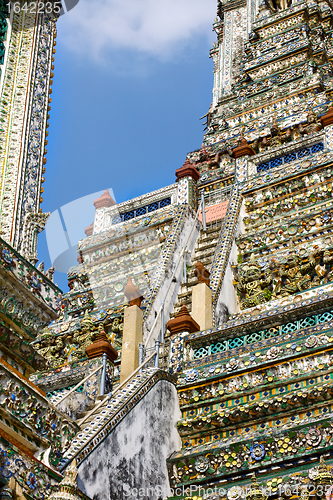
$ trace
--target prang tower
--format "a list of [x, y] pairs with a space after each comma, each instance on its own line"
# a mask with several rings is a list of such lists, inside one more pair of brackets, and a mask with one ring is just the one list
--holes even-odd
[[48, 328], [39, 334], [33, 345], [48, 363], [29, 379], [45, 392], [53, 407], [75, 421], [77, 431], [74, 438], [49, 455], [52, 466], [76, 477], [84, 495], [98, 500], [180, 498], [195, 496], [209, 500], [264, 500], [271, 498], [331, 499], [333, 447], [332, 406], [333, 386], [333, 169], [333, 70], [333, 5], [327, 1], [299, 0], [292, 3], [284, 0], [220, 0], [214, 26], [218, 39], [210, 53], [214, 63], [213, 102], [207, 114], [207, 129], [201, 147], [187, 155], [184, 165], [176, 170], [176, 183], [120, 204], [117, 208], [107, 191], [95, 203], [95, 217], [78, 246], [78, 265], [69, 270], [70, 291], [59, 300], [61, 315]]
[[[36, 370], [47, 369], [46, 359], [31, 345], [42, 329], [58, 316], [61, 292], [53, 282], [53, 268], [45, 272], [42, 264], [35, 268], [37, 235], [44, 226], [47, 216], [40, 211], [47, 126], [52, 77], [52, 67], [56, 30], [57, 2], [8, 2], [1, 0], [0, 5], [0, 237], [0, 498], [17, 500], [50, 498], [53, 493], [59, 498], [65, 488], [67, 498], [86, 498], [82, 493], [76, 493], [75, 473], [68, 469], [65, 480], [57, 470], [60, 450], [67, 448], [79, 429], [73, 421], [51, 406], [45, 393], [28, 379]], [[66, 485], [57, 486], [64, 479]]]
[[[1, 36], [0, 116], [0, 236], [28, 259], [36, 262], [37, 235], [44, 228], [48, 215], [42, 213], [41, 207], [46, 158], [47, 132], [52, 89], [53, 65], [56, 41], [55, 12], [38, 15], [38, 9], [41, 9], [41, 2], [37, 2], [28, 8], [29, 2], [18, 2], [14, 3], [1, 1]], [[59, 2], [48, 2], [47, 10], [60, 9]]]

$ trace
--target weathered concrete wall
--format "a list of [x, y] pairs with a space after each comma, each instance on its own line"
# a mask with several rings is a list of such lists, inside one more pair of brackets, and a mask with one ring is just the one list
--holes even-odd
[[78, 487], [93, 500], [118, 500], [122, 499], [137, 500], [156, 500], [167, 497], [169, 493], [169, 486], [166, 463], [168, 456], [182, 446], [175, 424], [180, 417], [176, 388], [170, 382], [163, 380], [156, 384], [144, 398], [120, 423], [115, 429], [100, 445], [80, 466], [78, 470]]

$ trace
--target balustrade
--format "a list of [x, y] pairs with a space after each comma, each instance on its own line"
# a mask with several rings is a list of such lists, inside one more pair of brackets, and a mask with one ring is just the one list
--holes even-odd
[[333, 318], [333, 309], [332, 311], [328, 311], [321, 314], [313, 315], [293, 322], [289, 322], [278, 326], [237, 337], [232, 337], [218, 340], [211, 344], [193, 349], [193, 359], [200, 359], [210, 355], [251, 344], [274, 337], [298, 331], [302, 329], [331, 321]]

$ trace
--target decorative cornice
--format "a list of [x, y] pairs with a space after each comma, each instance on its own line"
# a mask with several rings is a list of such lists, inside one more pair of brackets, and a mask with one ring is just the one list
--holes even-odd
[[233, 0], [224, 2], [222, 3], [224, 12], [230, 11], [231, 10], [235, 10], [239, 8], [243, 7], [246, 5], [246, 1], [244, 0]]

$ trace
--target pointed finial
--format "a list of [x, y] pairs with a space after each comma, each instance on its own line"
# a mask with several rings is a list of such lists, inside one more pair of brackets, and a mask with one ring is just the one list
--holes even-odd
[[64, 478], [61, 482], [62, 485], [76, 487], [76, 479], [78, 474], [77, 467], [77, 463], [75, 458], [71, 463], [69, 467], [65, 470], [64, 474]]
[[196, 322], [191, 316], [186, 306], [184, 304], [179, 311], [173, 319], [169, 320], [167, 324], [167, 328], [171, 333], [171, 335], [182, 332], [187, 332], [192, 333], [196, 332], [200, 330], [200, 326]]
[[139, 289], [136, 287], [132, 281], [131, 277], [129, 275], [127, 284], [124, 291], [124, 294], [128, 301], [130, 306], [135, 305], [136, 305], [141, 308], [141, 303], [144, 297], [143, 296]]
[[108, 189], [106, 189], [102, 195], [93, 202], [94, 207], [97, 209], [105, 207], [110, 207], [116, 205], [116, 203], [111, 196]]
[[118, 354], [111, 344], [104, 329], [103, 325], [100, 325], [99, 331], [94, 341], [89, 345], [85, 349], [86, 354], [90, 360], [101, 356], [105, 353], [111, 362], [114, 362], [117, 358]]
[[254, 472], [251, 477], [251, 484], [249, 493], [246, 495], [246, 499], [249, 500], [267, 500], [267, 496], [264, 495], [264, 493], [257, 480], [255, 472]]
[[89, 236], [93, 234], [94, 222], [92, 222], [89, 226], [85, 228], [84, 233], [85, 231], [86, 236]]
[[89, 316], [88, 309], [86, 309], [85, 312], [84, 317], [81, 322], [82, 330], [87, 331], [91, 331], [91, 330], [93, 327], [93, 323], [91, 317]]
[[195, 271], [194, 269], [194, 273], [198, 280], [198, 283], [205, 283], [208, 287], [210, 283], [210, 273], [200, 261], [197, 261]]

